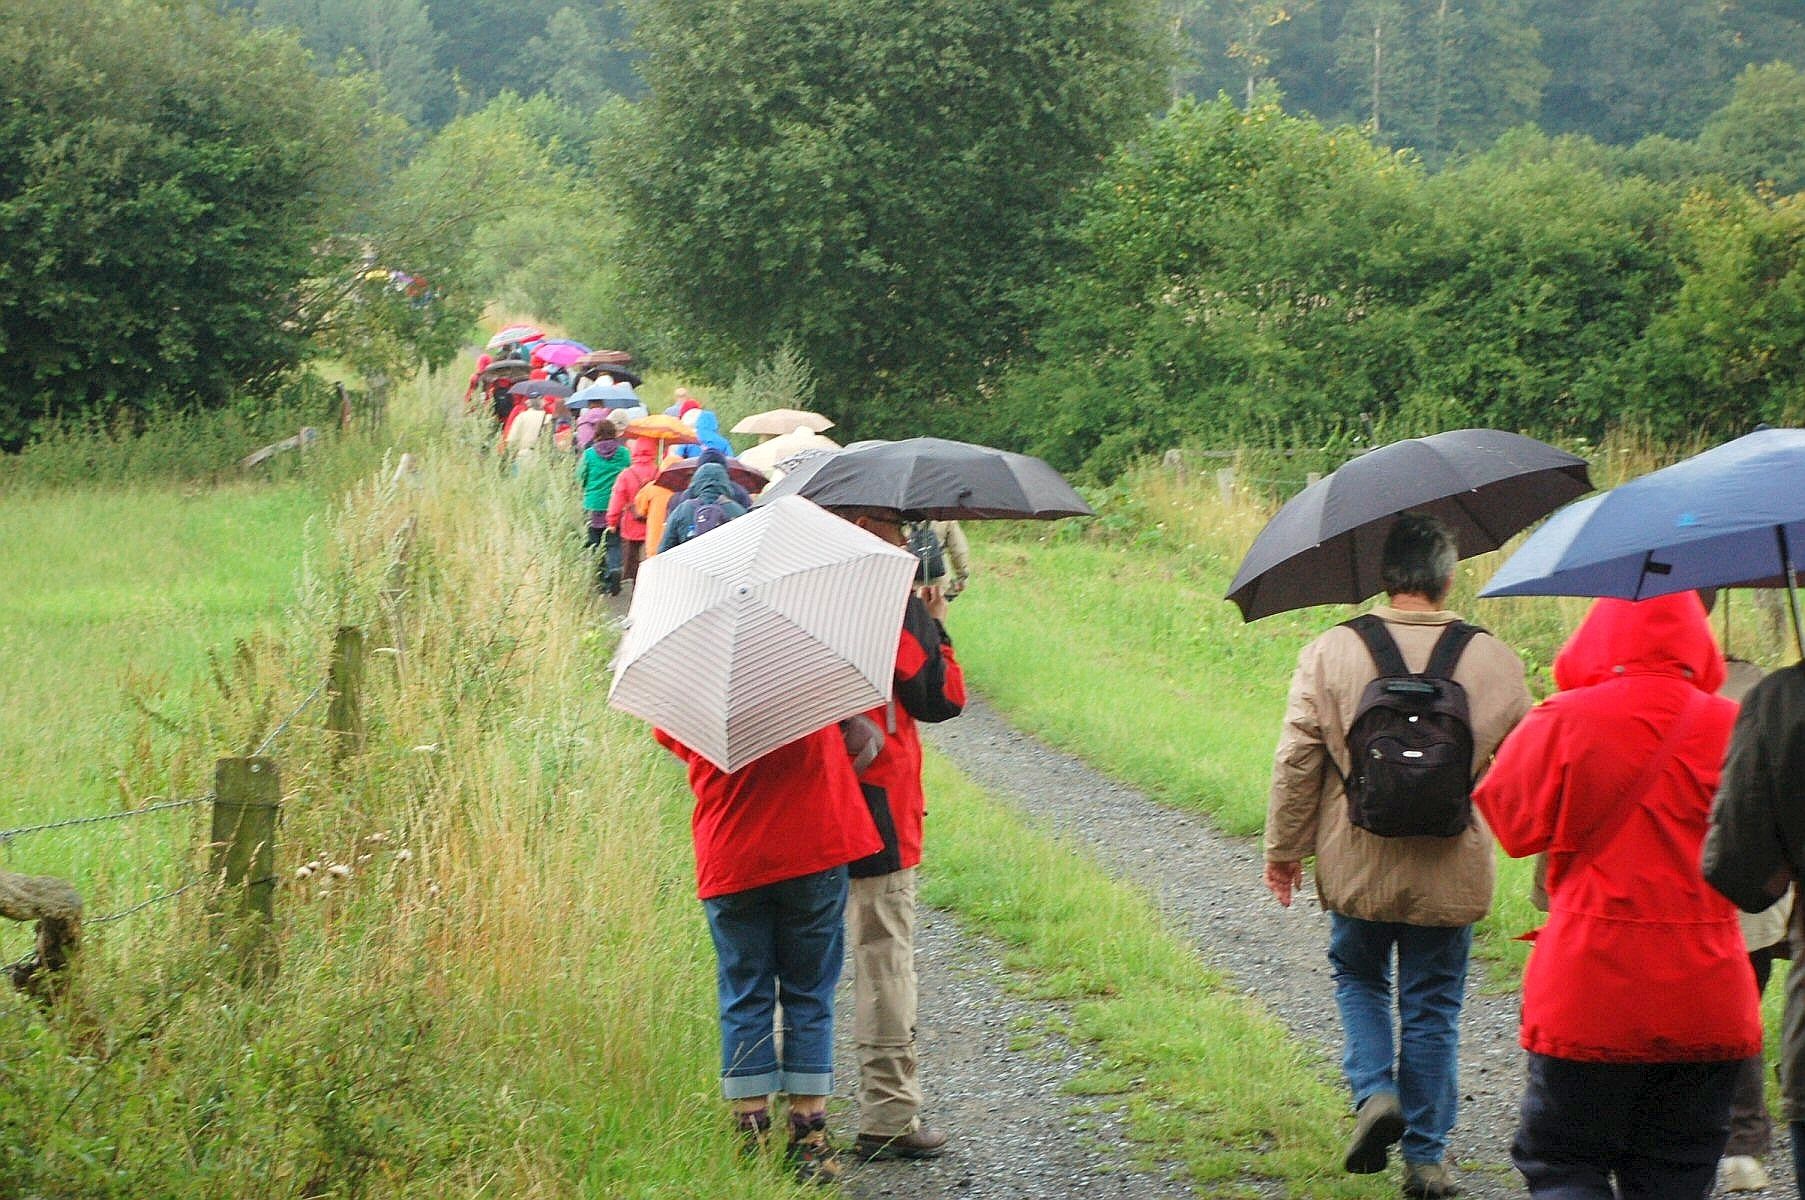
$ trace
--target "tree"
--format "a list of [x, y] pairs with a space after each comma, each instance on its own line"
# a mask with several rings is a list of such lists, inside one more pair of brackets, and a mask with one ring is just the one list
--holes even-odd
[[789, 337], [817, 371], [828, 406], [865, 433], [886, 429], [917, 432], [934, 420], [929, 398], [966, 391], [973, 376], [1017, 349], [1022, 333], [1015, 294], [1048, 270], [1047, 232], [1063, 200], [1091, 177], [1112, 143], [1161, 101], [1166, 43], [1149, 8], [1131, 0], [934, 0], [908, 5], [872, 5], [851, 0], [637, 0], [628, 6], [646, 56], [650, 92], [620, 161], [646, 294], [681, 314], [693, 346], [730, 347], [744, 359], [768, 355]]
[[386, 108], [416, 125], [430, 114], [444, 111], [449, 101], [449, 77], [439, 68], [436, 57], [438, 40], [424, 0], [257, 0], [251, 11], [260, 25], [295, 30], [322, 69], [347, 74], [365, 70], [376, 78]]
[[138, 0], [15, 0], [0, 8], [0, 348], [12, 371], [0, 417], [0, 445], [16, 447], [47, 411], [82, 411], [116, 397], [206, 406], [269, 387], [310, 352], [310, 336], [333, 312], [356, 247], [343, 237], [358, 204], [374, 187], [385, 160], [372, 146], [368, 97], [352, 84], [319, 78], [294, 40], [194, 6]]
[[1749, 68], [1738, 77], [1730, 103], [1707, 120], [1698, 140], [1700, 152], [1716, 169], [1749, 186], [1765, 183], [1783, 194], [1805, 190], [1805, 74], [1783, 62]]

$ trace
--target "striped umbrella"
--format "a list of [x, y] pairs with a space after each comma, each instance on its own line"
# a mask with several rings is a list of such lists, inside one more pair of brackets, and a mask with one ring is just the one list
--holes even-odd
[[915, 557], [796, 496], [757, 510], [646, 561], [640, 569], [626, 633], [615, 659], [610, 704], [654, 723], [725, 771], [734, 771], [773, 749], [884, 702], [889, 696], [905, 603], [916, 571]]

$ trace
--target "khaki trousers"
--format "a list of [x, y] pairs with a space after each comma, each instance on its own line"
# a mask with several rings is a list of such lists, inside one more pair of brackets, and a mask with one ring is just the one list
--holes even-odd
[[916, 869], [908, 868], [884, 875], [852, 880], [846, 911], [847, 936], [852, 946], [854, 974], [855, 1035], [860, 1061], [859, 1133], [888, 1137], [910, 1133], [918, 1127], [922, 1098], [918, 1082], [915, 1031], [917, 1012], [917, 976], [913, 959], [916, 906]]

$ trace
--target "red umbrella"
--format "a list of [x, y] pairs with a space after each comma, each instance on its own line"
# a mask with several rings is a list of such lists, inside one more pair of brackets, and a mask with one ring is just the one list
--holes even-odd
[[[682, 492], [688, 488], [700, 463], [700, 459], [692, 458], [662, 470], [653, 481], [655, 485]], [[752, 493], [757, 493], [769, 483], [769, 478], [759, 471], [730, 457], [726, 463], [730, 480]]]

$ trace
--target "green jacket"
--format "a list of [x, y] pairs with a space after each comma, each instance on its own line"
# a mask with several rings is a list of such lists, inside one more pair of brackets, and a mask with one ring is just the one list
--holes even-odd
[[630, 464], [630, 454], [625, 445], [616, 442], [613, 454], [604, 457], [599, 451], [597, 443], [586, 448], [579, 461], [577, 477], [584, 494], [584, 510], [604, 512], [608, 510], [614, 485], [618, 477]]

